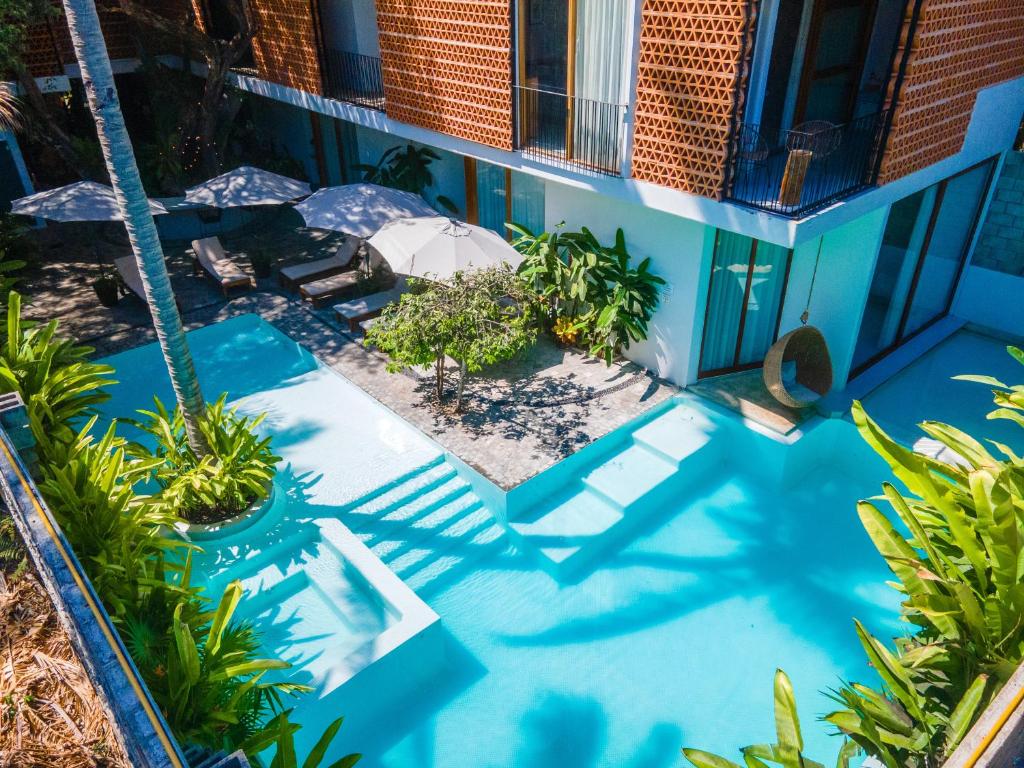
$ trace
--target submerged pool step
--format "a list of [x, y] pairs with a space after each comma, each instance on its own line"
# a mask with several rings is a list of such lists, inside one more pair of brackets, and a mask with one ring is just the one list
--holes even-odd
[[677, 405], [645, 422], [610, 451], [604, 452], [576, 474], [551, 500], [513, 519], [508, 526], [513, 538], [526, 550], [536, 553], [542, 566], [559, 579], [574, 577], [599, 557], [627, 541], [650, 517], [697, 484], [718, 459], [721, 441], [713, 439], [716, 426], [701, 413], [691, 408]]
[[456, 546], [447, 552], [428, 560], [422, 560], [414, 567], [409, 569], [402, 578], [409, 587], [422, 596], [427, 590], [441, 587], [450, 579], [457, 578], [461, 569], [465, 568], [480, 558], [500, 550], [514, 551], [514, 547], [509, 543], [504, 527], [494, 521], [488, 526], [478, 530], [464, 546]]
[[[480, 501], [467, 485], [450, 487], [444, 486], [440, 490], [448, 491], [403, 520], [404, 525], [394, 530], [381, 530], [380, 534], [369, 540], [363, 540], [381, 559], [387, 562], [398, 554], [421, 540], [440, 535], [451, 526], [457, 525], [461, 517], [480, 505]], [[386, 519], [381, 523], [387, 523]]]
[[455, 547], [467, 546], [472, 547], [475, 536], [495, 524], [494, 518], [479, 499], [475, 499], [473, 505], [451, 525], [424, 538], [395, 555], [383, 559], [399, 577], [405, 580], [418, 570], [426, 566], [433, 560]]
[[341, 514], [342, 519], [350, 530], [358, 531], [364, 528], [368, 522], [378, 519], [413, 502], [418, 498], [457, 477], [455, 469], [442, 458], [423, 466], [403, 477], [400, 481], [390, 484], [367, 496], [345, 507]]

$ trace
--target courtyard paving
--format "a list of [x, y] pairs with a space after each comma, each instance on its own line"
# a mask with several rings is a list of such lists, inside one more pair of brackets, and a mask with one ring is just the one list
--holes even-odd
[[[317, 310], [278, 289], [275, 278], [260, 279], [256, 290], [234, 295], [227, 301], [209, 278], [193, 275], [188, 244], [165, 244], [165, 256], [187, 328], [193, 329], [245, 313], [256, 313], [507, 491], [676, 393], [677, 388], [626, 360], [607, 366], [574, 350], [563, 349], [544, 337], [525, 355], [469, 379], [464, 413], [438, 407], [433, 394], [433, 373], [416, 370], [388, 374], [386, 356], [364, 346], [360, 338], [338, 324], [329, 308]], [[38, 234], [41, 250], [38, 263], [29, 269], [18, 288], [30, 298], [26, 314], [39, 320], [59, 318], [64, 333], [95, 348], [97, 357], [155, 341], [147, 307], [134, 296], [125, 297], [112, 309], [101, 307], [90, 284], [99, 272], [95, 244], [106, 262], [130, 252], [124, 237], [115, 233], [102, 240], [86, 237], [73, 225], [52, 225]], [[226, 249], [243, 257], [254, 248], [272, 247], [283, 256], [277, 266], [318, 257], [339, 243], [339, 236], [308, 229], [280, 227], [274, 230], [256, 229], [221, 238]]]

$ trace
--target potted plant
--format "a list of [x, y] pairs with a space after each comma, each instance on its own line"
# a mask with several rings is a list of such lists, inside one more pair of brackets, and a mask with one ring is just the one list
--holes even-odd
[[270, 277], [273, 270], [274, 258], [268, 249], [259, 248], [255, 248], [250, 255], [250, 260], [254, 274], [257, 279], [261, 279]]
[[113, 307], [118, 303], [120, 296], [120, 282], [116, 274], [108, 269], [104, 268], [101, 272], [99, 277], [93, 281], [92, 286], [101, 304], [105, 307]]

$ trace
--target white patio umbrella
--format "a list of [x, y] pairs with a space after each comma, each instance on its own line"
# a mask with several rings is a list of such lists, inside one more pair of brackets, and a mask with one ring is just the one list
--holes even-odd
[[503, 263], [515, 268], [522, 262], [522, 256], [497, 234], [484, 228], [441, 216], [397, 220], [386, 225], [368, 241], [388, 262], [395, 273], [441, 280], [451, 277], [455, 272], [497, 266]]
[[[90, 181], [81, 181], [69, 185], [40, 192], [15, 200], [11, 204], [11, 212], [16, 214], [41, 218], [61, 222], [89, 222], [118, 221], [122, 220], [113, 189], [109, 186]], [[152, 215], [166, 214], [167, 210], [160, 202], [149, 200]]]
[[370, 237], [386, 224], [394, 220], [415, 217], [436, 216], [437, 212], [418, 195], [373, 184], [359, 183], [321, 189], [294, 207], [310, 227], [342, 232], [363, 238]]
[[309, 184], [275, 173], [250, 166], [242, 166], [186, 190], [185, 202], [221, 208], [263, 205], [278, 205], [310, 194], [311, 190]]

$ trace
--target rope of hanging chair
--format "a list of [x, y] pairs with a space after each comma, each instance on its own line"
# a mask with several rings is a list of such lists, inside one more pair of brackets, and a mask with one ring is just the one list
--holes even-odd
[[823, 237], [820, 237], [811, 283], [809, 289], [805, 308], [800, 318], [802, 324], [807, 325], [809, 317], [809, 312], [814, 289], [816, 281], [816, 277], [820, 261], [820, 257], [823, 244]]

